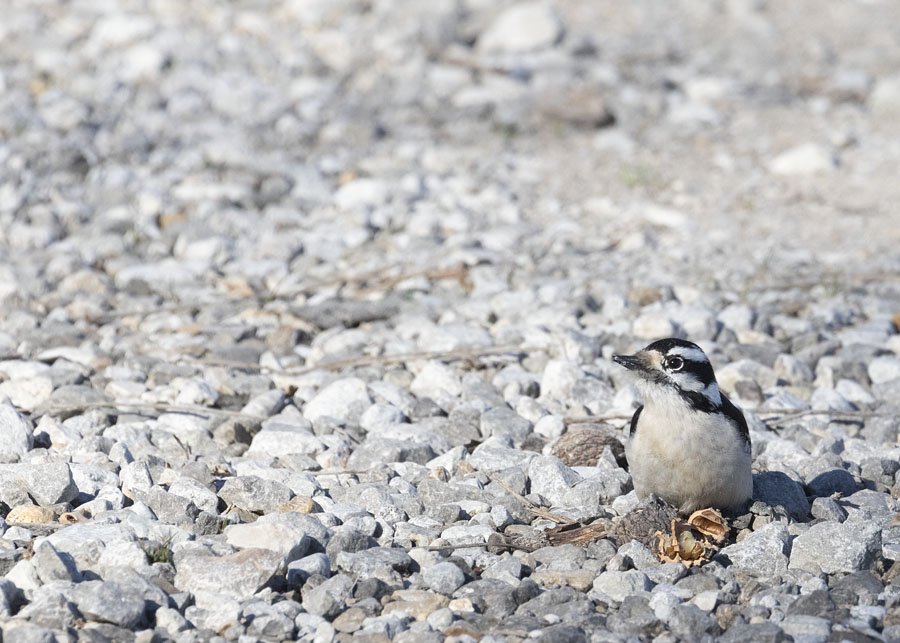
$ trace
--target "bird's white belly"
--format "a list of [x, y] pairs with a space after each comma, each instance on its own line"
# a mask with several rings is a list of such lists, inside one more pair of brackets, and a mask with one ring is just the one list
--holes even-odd
[[642, 498], [652, 493], [686, 513], [705, 507], [730, 508], [745, 502], [752, 494], [752, 481], [750, 449], [731, 422], [719, 415], [697, 413], [675, 400], [660, 404], [646, 405], [639, 419], [638, 426], [626, 445], [626, 455], [637, 495]]

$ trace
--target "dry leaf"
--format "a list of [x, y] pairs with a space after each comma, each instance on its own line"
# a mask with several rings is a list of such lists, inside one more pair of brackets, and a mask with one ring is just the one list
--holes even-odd
[[728, 533], [729, 529], [720, 513], [712, 508], [708, 508], [696, 511], [688, 518], [688, 523], [695, 529], [705, 536], [710, 536], [720, 543]]
[[658, 556], [662, 562], [680, 562], [689, 567], [700, 564], [709, 560], [709, 553], [703, 543], [697, 540], [691, 530], [691, 526], [683, 522], [672, 520], [671, 529], [672, 534], [657, 532], [658, 544]]

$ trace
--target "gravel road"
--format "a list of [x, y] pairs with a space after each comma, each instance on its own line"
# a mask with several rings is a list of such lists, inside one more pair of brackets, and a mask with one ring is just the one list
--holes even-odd
[[[900, 276], [900, 4], [887, 0], [705, 1], [262, 0], [9, 0], [0, 19], [0, 516], [0, 628], [5, 641], [177, 641], [541, 642], [622, 641], [900, 641]], [[621, 451], [625, 425], [640, 400], [630, 376], [609, 358], [670, 335], [700, 343], [713, 362], [722, 388], [745, 410], [753, 443], [753, 504], [725, 520], [730, 532], [695, 564], [661, 561], [654, 534], [637, 532], [652, 513], [665, 531], [664, 508], [639, 504]], [[590, 525], [589, 542], [563, 544], [552, 528]]]

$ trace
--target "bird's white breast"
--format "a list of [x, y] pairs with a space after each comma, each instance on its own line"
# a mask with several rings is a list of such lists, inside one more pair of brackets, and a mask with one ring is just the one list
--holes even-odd
[[660, 395], [657, 391], [653, 396], [644, 395], [645, 404], [635, 431], [626, 444], [626, 455], [636, 491], [640, 498], [652, 493], [677, 507], [684, 513], [707, 507], [729, 508], [744, 503], [752, 494], [752, 481], [750, 449], [732, 421], [724, 415], [696, 412], [675, 394]]

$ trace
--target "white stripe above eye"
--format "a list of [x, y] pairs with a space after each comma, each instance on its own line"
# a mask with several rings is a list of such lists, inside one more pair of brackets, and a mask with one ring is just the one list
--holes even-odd
[[700, 349], [687, 347], [674, 347], [665, 354], [668, 356], [679, 356], [689, 361], [700, 362], [706, 362], [707, 358], [704, 352]]

